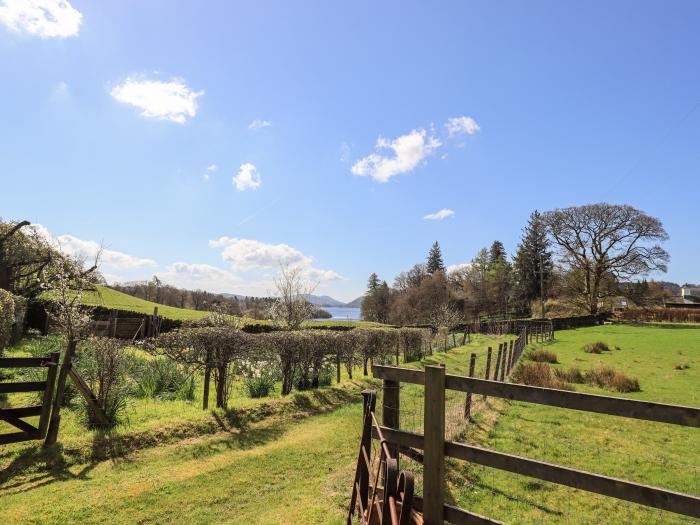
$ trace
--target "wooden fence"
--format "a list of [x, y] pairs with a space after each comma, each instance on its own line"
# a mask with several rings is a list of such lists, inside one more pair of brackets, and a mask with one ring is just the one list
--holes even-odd
[[106, 315], [102, 314], [91, 323], [91, 330], [93, 334], [99, 336], [133, 340], [157, 336], [161, 333], [164, 321], [164, 318], [158, 315], [158, 307], [155, 306], [153, 315], [144, 315], [136, 316], [132, 313], [125, 316], [120, 316], [118, 311], [109, 311]]
[[[449, 390], [564, 408], [691, 427], [700, 428], [700, 409], [696, 408], [552, 389], [446, 374], [444, 367], [428, 366], [425, 371], [387, 366], [373, 366], [374, 376], [383, 380], [384, 397], [391, 396], [391, 404], [384, 403], [383, 425], [379, 427], [383, 441], [423, 463], [423, 498], [414, 498], [414, 507], [422, 512], [426, 525], [433, 525], [447, 521], [457, 524], [495, 524], [499, 522], [444, 503], [445, 495], [445, 456], [485, 466], [688, 516], [700, 518], [700, 498], [693, 496], [531, 459], [452, 441], [445, 441], [445, 391]], [[425, 386], [424, 401], [424, 435], [398, 429], [400, 403], [398, 386], [403, 382]], [[373, 438], [379, 439], [379, 432], [374, 432]]]
[[[0, 358], [0, 370], [14, 368], [47, 368], [47, 379], [43, 381], [32, 381], [0, 383], [0, 394], [32, 392], [43, 392], [41, 404], [21, 407], [0, 408], [0, 419], [18, 429], [18, 432], [0, 434], [0, 445], [30, 440], [43, 439], [46, 435], [48, 427], [60, 353], [56, 352], [44, 357]], [[23, 418], [39, 416], [38, 426], [34, 426], [28, 423]]]

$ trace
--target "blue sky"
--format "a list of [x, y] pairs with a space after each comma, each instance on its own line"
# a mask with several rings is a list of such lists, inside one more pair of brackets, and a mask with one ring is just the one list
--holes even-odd
[[672, 257], [666, 280], [699, 282], [697, 204], [700, 187], [700, 69], [698, 65], [700, 5], [695, 2], [247, 2], [220, 2], [0, 0], [0, 215], [5, 219], [28, 219], [42, 225], [68, 249], [89, 252], [97, 242], [105, 246], [103, 272], [112, 279], [141, 279], [156, 274], [175, 285], [251, 294], [265, 294], [281, 261], [299, 265], [320, 284], [317, 291], [350, 301], [361, 293], [372, 270], [387, 280], [424, 258], [433, 241], [440, 241], [447, 264], [467, 263], [480, 248], [499, 238], [513, 254], [529, 212], [603, 201], [628, 203], [662, 219], [672, 239], [664, 245]]

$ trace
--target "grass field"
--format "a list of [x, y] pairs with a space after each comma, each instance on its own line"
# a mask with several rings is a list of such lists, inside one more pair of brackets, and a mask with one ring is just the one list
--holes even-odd
[[[488, 448], [700, 496], [700, 432], [696, 429], [516, 402], [505, 407], [493, 427], [484, 429], [484, 435], [473, 438]], [[557, 332], [556, 342], [542, 346], [556, 353], [561, 367], [577, 366], [584, 370], [600, 366], [611, 366], [640, 380], [641, 393], [620, 394], [588, 386], [576, 385], [576, 390], [700, 407], [700, 330], [689, 328], [603, 326]], [[698, 521], [591, 494], [485, 468], [462, 464], [457, 467], [468, 482], [452, 484], [452, 499], [462, 506], [505, 522], [529, 524], [550, 523], [698, 523]], [[599, 355], [586, 353], [581, 349], [585, 343], [605, 341], [613, 350]], [[681, 363], [689, 367], [682, 370], [674, 368]]]
[[[4, 523], [280, 523], [343, 524], [358, 447], [361, 413], [357, 386], [334, 401], [315, 399], [286, 410], [267, 411], [227, 430], [137, 450], [106, 461], [67, 461], [59, 453], [47, 467], [21, 469], [22, 461], [32, 465], [32, 450], [0, 451], [0, 504]], [[488, 402], [462, 439], [498, 450], [700, 495], [698, 430], [517, 403]], [[559, 366], [588, 368], [606, 364], [639, 378], [642, 391], [624, 396], [697, 406], [700, 402], [700, 329], [606, 326], [558, 332], [556, 342], [545, 345], [558, 355]], [[691, 520], [602, 497], [464, 463], [448, 463], [449, 499], [461, 506], [508, 523], [588, 524], [593, 523], [698, 523]], [[483, 356], [487, 345], [497, 346], [492, 339], [476, 337], [471, 344], [429, 357], [427, 361], [445, 363], [449, 372], [465, 373], [471, 351]], [[401, 421], [406, 429], [422, 417], [408, 413], [419, 408], [420, 391], [401, 390], [406, 409]], [[598, 355], [583, 353], [582, 345], [600, 340], [621, 349]], [[177, 420], [179, 408], [173, 406], [161, 422], [164, 429], [169, 418]], [[578, 390], [621, 396], [597, 388], [577, 385]], [[90, 447], [90, 443], [74, 436], [73, 446]], [[454, 405], [460, 408], [463, 396], [455, 398]], [[676, 364], [685, 364], [689, 367], [676, 371]], [[305, 403], [317, 403], [304, 412]]]

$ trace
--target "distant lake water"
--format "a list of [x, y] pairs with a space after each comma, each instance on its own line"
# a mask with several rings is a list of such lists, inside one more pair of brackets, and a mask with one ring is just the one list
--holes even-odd
[[343, 307], [321, 307], [322, 310], [329, 312], [332, 316], [331, 320], [346, 320], [353, 321], [362, 319], [360, 315], [361, 308]]

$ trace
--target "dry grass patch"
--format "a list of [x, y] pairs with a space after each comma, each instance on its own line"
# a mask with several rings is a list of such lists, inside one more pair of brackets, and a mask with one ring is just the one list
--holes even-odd
[[558, 368], [554, 370], [554, 374], [556, 378], [569, 383], [581, 384], [585, 383], [585, 377], [583, 372], [577, 367], [572, 367], [568, 369], [560, 369]]
[[512, 375], [512, 380], [517, 383], [533, 386], [548, 388], [571, 390], [573, 389], [568, 383], [554, 376], [550, 367], [544, 363], [537, 362], [533, 363], [523, 363], [518, 366]]
[[557, 356], [556, 354], [547, 350], [540, 349], [532, 351], [527, 355], [529, 359], [535, 362], [542, 363], [551, 363], [555, 364], [558, 363]]
[[638, 392], [641, 390], [638, 379], [630, 377], [620, 372], [613, 368], [607, 367], [593, 368], [585, 374], [586, 383], [603, 388], [614, 391], [626, 393], [633, 392]]
[[610, 348], [605, 342], [599, 341], [598, 342], [586, 344], [583, 348], [584, 352], [588, 353], [597, 354], [601, 354], [604, 352], [611, 352]]

